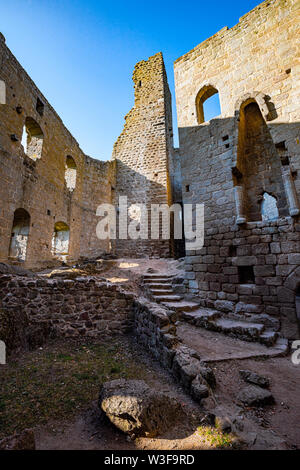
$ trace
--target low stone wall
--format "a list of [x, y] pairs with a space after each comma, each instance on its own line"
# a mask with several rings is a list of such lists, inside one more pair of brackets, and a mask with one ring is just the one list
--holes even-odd
[[[163, 307], [144, 298], [136, 299], [133, 294], [125, 291], [116, 285], [98, 280], [92, 277], [78, 278], [74, 280], [50, 279], [31, 279], [5, 274], [0, 277], [0, 293], [3, 308], [9, 321], [13, 319], [16, 311], [20, 312], [24, 325], [29, 328], [28, 334], [32, 334], [33, 329], [38, 334], [38, 327], [43, 334], [43, 339], [52, 334], [67, 337], [76, 337], [85, 336], [98, 338], [127, 333], [133, 331], [139, 343], [175, 377], [194, 398], [199, 401], [209, 394], [209, 386], [214, 386], [214, 377], [212, 371], [203, 365], [197, 352], [181, 344], [176, 334], [176, 326], [177, 314]], [[35, 334], [34, 344], [38, 344]], [[26, 343], [21, 340], [20, 347]]]
[[29, 279], [3, 274], [0, 278], [0, 292], [3, 308], [10, 308], [22, 306], [22, 310], [28, 317], [36, 322], [43, 322], [47, 321], [55, 332], [60, 335], [69, 337], [84, 336], [95, 337], [99, 336], [103, 337], [126, 332], [132, 329], [133, 319], [133, 295], [122, 291], [115, 285], [92, 278], [79, 278], [75, 280], [47, 279]]
[[215, 378], [212, 370], [203, 364], [198, 353], [182, 344], [176, 334], [176, 326], [177, 314], [143, 298], [134, 302], [134, 329], [137, 340], [154, 358], [160, 362], [162, 366], [170, 372], [174, 377], [196, 401], [200, 402], [202, 398], [206, 398], [209, 393], [209, 388], [215, 386]]

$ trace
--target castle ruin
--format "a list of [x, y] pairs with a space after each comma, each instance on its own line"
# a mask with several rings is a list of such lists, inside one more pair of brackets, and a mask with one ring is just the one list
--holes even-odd
[[[135, 104], [126, 117], [123, 131], [114, 146], [111, 160], [103, 162], [85, 155], [54, 110], [9, 50], [2, 35], [0, 41], [0, 165], [1, 170], [0, 261], [37, 270], [52, 266], [61, 261], [71, 264], [79, 260], [112, 253], [119, 257], [185, 257], [184, 293], [187, 299], [198, 302], [201, 307], [215, 309], [228, 318], [254, 320], [273, 328], [289, 339], [297, 338], [300, 314], [300, 176], [299, 71], [297, 41], [299, 29], [297, 0], [267, 0], [240, 19], [239, 23], [230, 29], [226, 27], [178, 59], [174, 66], [179, 138], [179, 148], [174, 148], [173, 139], [171, 99], [162, 54], [158, 53], [136, 65], [133, 75]], [[96, 208], [103, 203], [117, 204], [121, 195], [127, 195], [129, 204], [144, 203], [149, 208], [151, 204], [205, 204], [205, 241], [202, 250], [184, 252], [175, 240], [99, 240], [96, 235]], [[205, 101], [218, 93], [222, 114], [206, 122], [204, 109]]]

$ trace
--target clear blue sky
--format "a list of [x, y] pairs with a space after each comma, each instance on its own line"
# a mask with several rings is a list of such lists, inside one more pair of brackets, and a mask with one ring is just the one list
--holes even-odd
[[0, 31], [5, 35], [7, 45], [58, 113], [85, 153], [97, 159], [110, 159], [113, 145], [122, 130], [125, 116], [133, 105], [133, 84], [131, 78], [135, 63], [161, 51], [163, 52], [170, 87], [173, 97], [173, 120], [176, 127], [176, 116], [174, 92], [173, 61], [225, 26], [231, 27], [238, 22], [239, 18], [261, 2], [257, 0], [185, 0], [114, 1], [90, 0], [0, 0]]

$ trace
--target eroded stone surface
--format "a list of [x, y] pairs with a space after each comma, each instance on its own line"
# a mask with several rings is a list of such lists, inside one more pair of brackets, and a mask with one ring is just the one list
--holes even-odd
[[99, 400], [99, 408], [105, 413], [112, 423], [122, 431], [130, 435], [141, 436], [155, 436], [164, 431], [171, 428], [175, 424], [179, 418], [181, 410], [181, 406], [175, 399], [151, 389], [144, 381], [139, 380], [124, 380], [122, 379], [104, 383], [100, 391]]
[[261, 388], [254, 385], [250, 385], [250, 386], [243, 388], [239, 393], [237, 397], [238, 402], [240, 402], [247, 406], [259, 406], [272, 405], [274, 402], [274, 398], [272, 394], [267, 390]]

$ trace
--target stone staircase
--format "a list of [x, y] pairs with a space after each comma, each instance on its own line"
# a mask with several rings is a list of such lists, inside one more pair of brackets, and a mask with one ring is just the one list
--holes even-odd
[[199, 303], [186, 300], [180, 295], [174, 293], [172, 286], [172, 275], [164, 274], [154, 274], [145, 274], [143, 280], [145, 287], [148, 289], [153, 300], [178, 313], [178, 320], [186, 322], [195, 326], [218, 332], [246, 341], [255, 341], [269, 347], [276, 345], [284, 347], [287, 347], [287, 341], [280, 337], [277, 331], [267, 328], [264, 323], [249, 321], [242, 319], [231, 318], [227, 313], [226, 316], [220, 311], [213, 309], [201, 307]]

